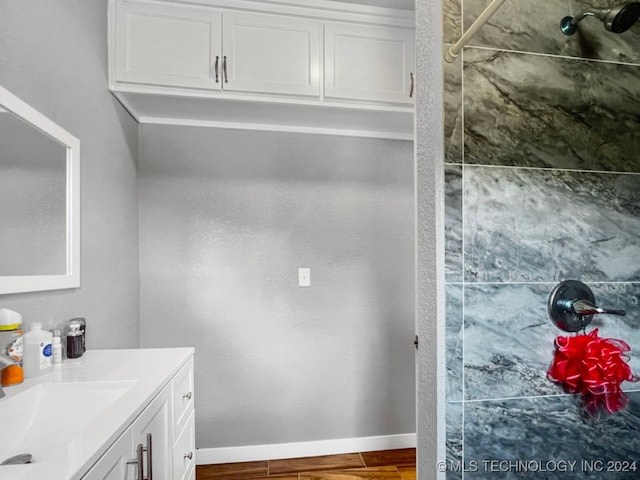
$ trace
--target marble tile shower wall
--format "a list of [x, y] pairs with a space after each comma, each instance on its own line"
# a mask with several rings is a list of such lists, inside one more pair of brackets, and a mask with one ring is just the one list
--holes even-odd
[[[592, 325], [600, 329], [601, 336], [623, 338], [632, 346], [630, 365], [640, 374], [640, 23], [620, 36], [606, 31], [599, 20], [587, 17], [574, 37], [564, 36], [559, 29], [560, 19], [593, 5], [573, 0], [508, 0], [453, 64], [445, 64], [446, 213], [447, 347], [447, 478], [640, 478], [640, 384], [625, 385], [631, 401], [626, 411], [596, 419], [583, 414], [580, 398], [564, 394], [561, 388], [547, 380], [546, 372], [552, 360], [554, 338], [562, 333], [551, 324], [545, 311], [548, 294], [561, 279], [577, 279], [590, 284], [599, 303], [629, 311], [627, 317], [596, 318]], [[443, 0], [445, 49], [450, 47], [488, 4], [488, 0]], [[543, 471], [526, 471], [521, 464], [494, 464], [489, 461], [529, 461], [532, 469], [541, 464]], [[616, 461], [636, 461], [636, 471], [621, 471]], [[609, 7], [619, 3], [604, 0], [596, 6]]]

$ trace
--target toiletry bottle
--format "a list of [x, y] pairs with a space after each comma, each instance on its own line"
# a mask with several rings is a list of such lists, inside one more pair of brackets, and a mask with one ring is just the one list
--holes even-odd
[[66, 350], [67, 358], [72, 359], [81, 357], [83, 354], [82, 338], [82, 334], [80, 330], [80, 325], [77, 323], [70, 322], [69, 329], [66, 339]]
[[31, 329], [24, 334], [23, 340], [24, 344], [23, 361], [24, 374], [25, 378], [33, 378], [51, 372], [53, 368], [52, 358], [53, 354], [52, 349], [52, 336], [51, 332], [42, 330], [42, 325], [38, 322], [31, 324]]
[[52, 343], [53, 355], [53, 365], [56, 366], [60, 365], [62, 361], [62, 349], [61, 334], [60, 330], [56, 329], [53, 333]]
[[[23, 351], [23, 343], [22, 316], [17, 312], [3, 308], [0, 311], [0, 354], [9, 362], [0, 362], [0, 367], [5, 367], [0, 369], [0, 382], [3, 387], [18, 384], [23, 382], [24, 376], [22, 365]], [[5, 366], [5, 363], [9, 363], [12, 361], [16, 364]]]

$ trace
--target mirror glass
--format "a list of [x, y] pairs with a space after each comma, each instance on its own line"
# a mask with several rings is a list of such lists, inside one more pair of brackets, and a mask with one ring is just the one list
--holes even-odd
[[0, 87], [0, 252], [0, 294], [79, 287], [79, 141], [74, 137], [2, 87]]
[[66, 274], [66, 147], [4, 109], [0, 114], [0, 248], [3, 253], [0, 257], [0, 276]]

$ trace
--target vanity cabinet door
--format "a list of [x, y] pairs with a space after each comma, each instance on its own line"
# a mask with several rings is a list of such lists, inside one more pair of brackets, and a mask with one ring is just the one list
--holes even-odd
[[81, 480], [136, 480], [136, 465], [132, 463], [135, 458], [133, 443], [133, 433], [130, 427], [119, 438], [103, 455]]
[[173, 480], [189, 480], [194, 470], [196, 461], [195, 456], [195, 414], [192, 410], [190, 415], [173, 448]]
[[172, 382], [173, 425], [174, 431], [176, 435], [182, 431], [191, 414], [194, 409], [194, 360], [190, 359], [175, 376]]
[[325, 28], [325, 98], [409, 104], [413, 102], [414, 50], [414, 33], [412, 29], [387, 26], [372, 26], [343, 23], [326, 23]]
[[174, 5], [155, 3], [116, 2], [115, 55], [115, 81], [161, 86], [219, 90], [221, 86], [221, 14], [219, 10], [185, 5]]
[[172, 468], [172, 459], [173, 429], [171, 423], [171, 386], [166, 386], [163, 390], [147, 407], [135, 421], [132, 427], [134, 444], [134, 450], [141, 444], [146, 450], [143, 455], [144, 475], [148, 476], [149, 469], [152, 468], [153, 480], [172, 480], [171, 472]]
[[223, 16], [224, 79], [223, 90], [228, 91], [273, 94], [320, 97], [320, 73], [322, 25], [320, 21], [301, 18], [267, 14], [224, 11]]

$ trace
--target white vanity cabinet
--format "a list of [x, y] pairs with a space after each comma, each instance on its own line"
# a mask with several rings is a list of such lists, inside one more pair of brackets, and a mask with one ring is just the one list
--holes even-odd
[[195, 447], [193, 369], [193, 358], [191, 358], [142, 412], [98, 460], [82, 480], [138, 480], [149, 478], [156, 480], [195, 480]]
[[318, 98], [320, 93], [321, 22], [269, 14], [239, 12], [193, 6], [151, 2], [139, 3], [127, 1], [116, 3], [115, 81], [162, 87], [178, 87], [216, 91], [226, 91], [312, 96]]
[[333, 98], [349, 100], [401, 103], [411, 103], [414, 89], [414, 30], [407, 28], [399, 28], [387, 26], [374, 26], [345, 23], [326, 23], [324, 41], [325, 49], [325, 98]]

